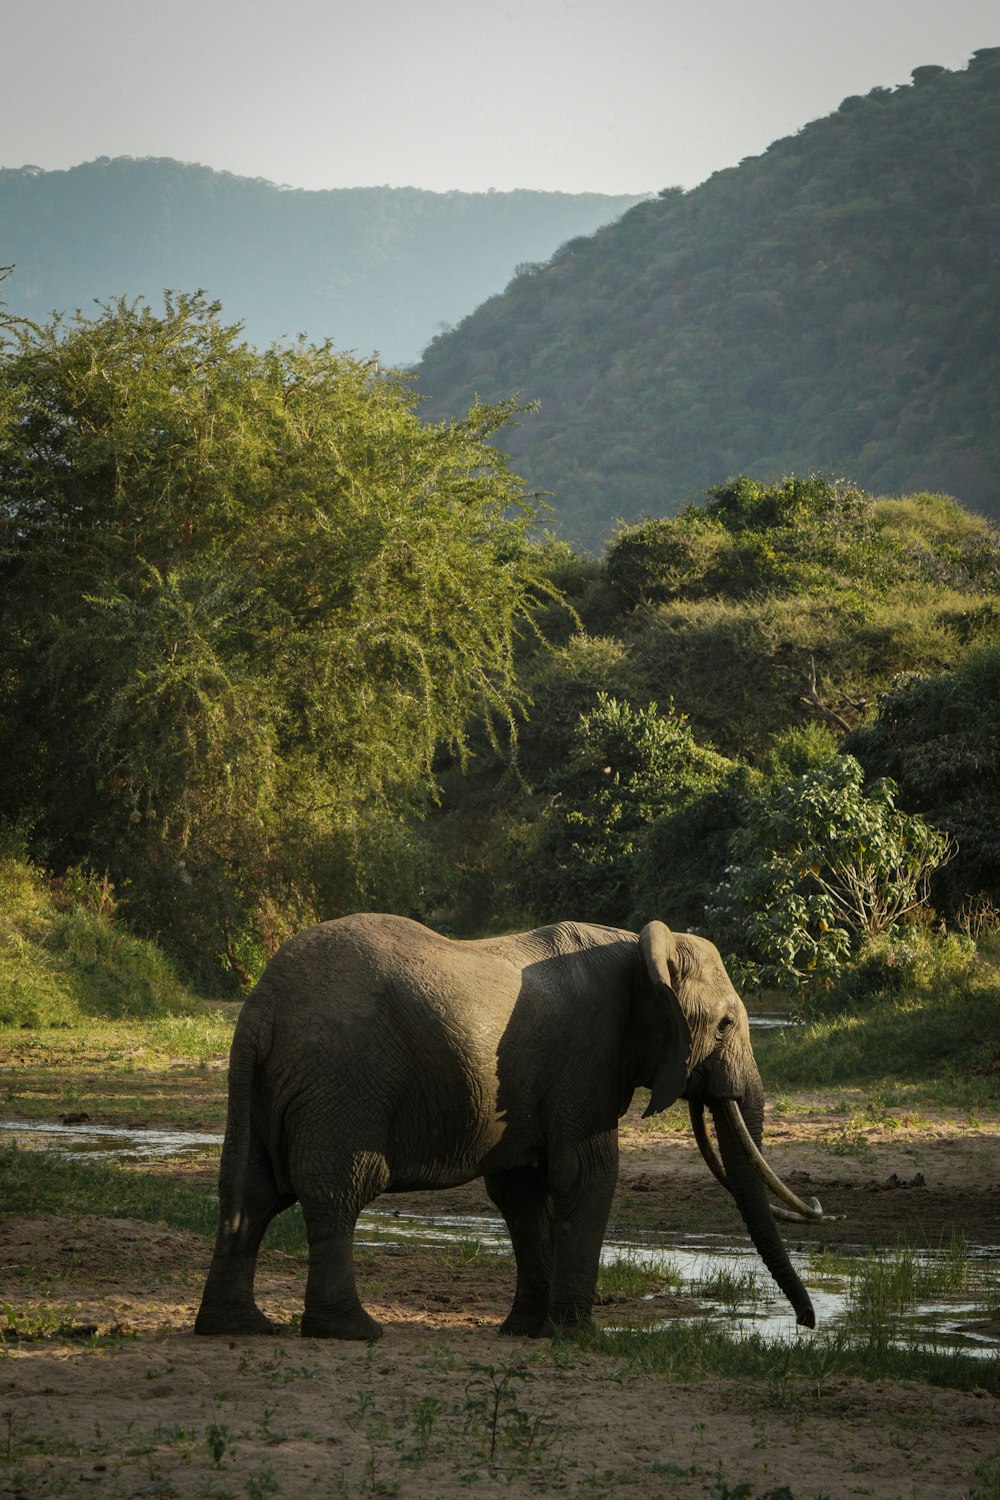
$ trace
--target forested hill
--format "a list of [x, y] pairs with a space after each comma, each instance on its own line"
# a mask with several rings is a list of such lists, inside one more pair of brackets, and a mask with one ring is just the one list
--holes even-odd
[[541, 406], [506, 443], [518, 469], [534, 486], [551, 492], [560, 530], [572, 541], [597, 548], [618, 518], [671, 513], [729, 475], [821, 471], [844, 473], [872, 491], [947, 490], [989, 515], [1000, 516], [1000, 47], [976, 52], [966, 70], [918, 67], [909, 86], [846, 99], [836, 112], [688, 192], [672, 188], [633, 208], [618, 223], [563, 247], [547, 265], [523, 270], [505, 291], [429, 346], [420, 370], [431, 413], [463, 411], [475, 392], [488, 399], [518, 391]]
[[62, 172], [32, 167], [0, 170], [0, 263], [17, 265], [3, 293], [10, 311], [42, 320], [54, 310], [92, 309], [94, 299], [141, 295], [157, 301], [164, 288], [187, 292], [203, 289], [223, 303], [227, 318], [244, 321], [249, 338], [260, 344], [301, 332], [365, 355], [377, 350], [386, 362], [412, 363], [438, 328], [459, 319], [508, 281], [520, 263], [551, 255], [562, 242], [608, 223], [637, 201], [636, 197], [527, 191], [471, 193], [380, 187], [316, 191], [294, 190], [168, 159], [125, 159], [102, 158]]

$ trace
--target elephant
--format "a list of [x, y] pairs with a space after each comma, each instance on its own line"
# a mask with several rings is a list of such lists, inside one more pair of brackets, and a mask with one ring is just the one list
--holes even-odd
[[[765, 1095], [751, 1048], [748, 1015], [712, 942], [651, 921], [640, 933], [567, 921], [522, 934], [477, 940], [453, 940], [399, 915], [359, 914], [321, 923], [297, 934], [274, 955], [240, 1014], [231, 1048], [227, 1123], [220, 1169], [218, 1234], [194, 1331], [205, 1334], [239, 1335], [274, 1331], [254, 1300], [254, 1267], [265, 1228], [277, 1213], [299, 1200], [308, 1236], [308, 1269], [302, 1335], [370, 1341], [382, 1331], [358, 1300], [351, 1243], [357, 1216], [378, 1194], [450, 1187], [480, 1177], [508, 1227], [517, 1267], [514, 1300], [500, 1333], [544, 1337], [589, 1325], [601, 1249], [617, 1177], [618, 1123], [638, 1086], [650, 1089], [647, 1117], [686, 1097], [699, 1146], [712, 1169], [732, 1192], [754, 1245], [803, 1326], [815, 1327], [814, 1309], [783, 1245], [759, 1169]], [[769, 1180], [805, 1219], [822, 1216], [771, 1176]], [[706, 1104], [713, 1117], [721, 1158], [709, 1141], [703, 1116]]]

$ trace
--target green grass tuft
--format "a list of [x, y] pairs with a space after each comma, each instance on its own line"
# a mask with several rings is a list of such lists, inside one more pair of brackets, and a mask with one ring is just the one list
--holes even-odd
[[156, 1172], [141, 1171], [106, 1162], [89, 1162], [13, 1147], [0, 1147], [0, 1199], [4, 1214], [23, 1216], [38, 1214], [97, 1214], [103, 1217], [139, 1219], [192, 1231], [207, 1236], [215, 1232], [219, 1201], [214, 1191]]
[[601, 1265], [598, 1278], [598, 1294], [605, 1296], [645, 1296], [661, 1292], [666, 1288], [679, 1289], [683, 1282], [683, 1275], [672, 1262], [640, 1252], [620, 1254]]
[[115, 917], [114, 900], [106, 883], [82, 876], [54, 884], [22, 858], [9, 852], [0, 854], [0, 1026], [31, 1028], [76, 1025], [88, 1018], [144, 1018], [191, 1013], [197, 1003], [182, 984], [168, 959], [155, 943], [134, 936]]
[[640, 1373], [656, 1373], [669, 1380], [686, 1381], [712, 1377], [748, 1380], [770, 1393], [776, 1403], [794, 1402], [804, 1384], [815, 1395], [831, 1377], [913, 1380], [959, 1390], [981, 1389], [1000, 1397], [1000, 1358], [975, 1358], [956, 1350], [922, 1346], [899, 1348], [887, 1341], [871, 1339], [864, 1328], [856, 1339], [848, 1331], [773, 1342], [752, 1331], [735, 1336], [707, 1319], [688, 1322], [672, 1322], [667, 1329], [624, 1329], [594, 1333], [587, 1339], [587, 1347], [620, 1362], [616, 1378], [625, 1379]]
[[[11, 1147], [0, 1147], [0, 1213], [20, 1217], [36, 1214], [96, 1214], [103, 1217], [136, 1219], [185, 1230], [214, 1239], [218, 1216], [217, 1190], [156, 1171], [145, 1171], [114, 1163], [67, 1160], [56, 1155]], [[304, 1223], [298, 1204], [279, 1215], [266, 1232], [265, 1247], [302, 1255], [307, 1249]]]

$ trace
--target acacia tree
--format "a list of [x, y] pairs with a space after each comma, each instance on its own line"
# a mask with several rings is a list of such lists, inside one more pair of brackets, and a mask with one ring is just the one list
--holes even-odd
[[427, 800], [436, 746], [463, 754], [471, 716], [508, 719], [517, 703], [512, 648], [548, 587], [541, 558], [525, 536], [532, 512], [491, 440], [515, 407], [476, 407], [461, 423], [423, 423], [407, 385], [323, 343], [254, 350], [203, 296], [167, 296], [163, 314], [126, 300], [48, 327], [9, 321], [0, 364], [0, 754], [11, 771], [0, 792], [0, 815], [29, 823], [53, 866], [85, 860], [111, 872], [134, 915], [191, 955], [226, 954], [231, 967], [245, 970], [295, 924], [385, 892], [399, 904], [415, 898], [398, 868], [411, 839], [407, 817]]

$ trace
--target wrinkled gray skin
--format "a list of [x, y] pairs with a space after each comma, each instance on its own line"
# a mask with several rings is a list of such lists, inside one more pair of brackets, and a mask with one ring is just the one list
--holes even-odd
[[277, 1212], [300, 1201], [310, 1244], [302, 1335], [368, 1340], [381, 1331], [357, 1299], [351, 1239], [358, 1213], [380, 1193], [452, 1187], [480, 1176], [508, 1225], [516, 1257], [516, 1293], [501, 1333], [541, 1336], [589, 1323], [601, 1247], [617, 1175], [617, 1123], [638, 1085], [652, 1089], [648, 1114], [665, 1109], [682, 1094], [711, 1108], [730, 1188], [763, 1260], [804, 1324], [814, 1326], [813, 1309], [782, 1245], [764, 1189], [715, 1101], [735, 1097], [757, 1142], [763, 1128], [763, 1091], [751, 1049], [747, 1014], [712, 943], [651, 923], [641, 934], [567, 922], [526, 934], [473, 942], [448, 940], [400, 916], [359, 915], [319, 925], [296, 936], [275, 955], [240, 1015], [231, 1052], [228, 1120], [220, 1174], [220, 1228], [195, 1331], [212, 1335], [272, 1331], [253, 1299], [255, 1261], [264, 1229]]

